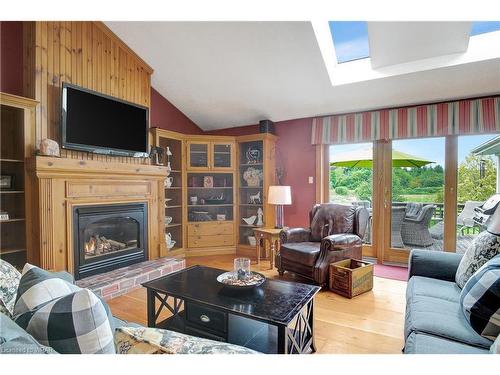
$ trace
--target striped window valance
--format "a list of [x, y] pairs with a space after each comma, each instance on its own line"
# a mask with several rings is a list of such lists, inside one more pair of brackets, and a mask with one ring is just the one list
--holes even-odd
[[333, 144], [352, 143], [379, 140], [443, 136], [449, 135], [491, 133], [500, 132], [500, 96], [472, 99], [425, 105], [348, 114], [327, 116], [314, 118], [312, 124], [312, 144]]

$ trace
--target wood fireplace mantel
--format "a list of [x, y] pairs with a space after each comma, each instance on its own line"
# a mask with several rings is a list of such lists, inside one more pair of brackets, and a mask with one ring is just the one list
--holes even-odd
[[163, 186], [167, 171], [165, 167], [142, 164], [129, 164], [125, 163], [37, 156], [30, 160], [29, 168], [33, 189], [32, 210], [33, 214], [31, 228], [27, 246], [28, 251], [27, 256], [28, 262], [39, 265], [44, 269], [56, 271], [64, 270], [73, 273], [74, 261], [73, 257], [72, 218], [73, 206], [118, 203], [147, 202], [148, 210], [148, 259], [160, 258], [160, 241], [163, 241], [160, 222], [163, 216], [164, 196]]

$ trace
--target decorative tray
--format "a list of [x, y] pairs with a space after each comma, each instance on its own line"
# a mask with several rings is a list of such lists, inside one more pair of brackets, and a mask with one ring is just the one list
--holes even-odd
[[222, 274], [217, 277], [217, 281], [227, 288], [235, 290], [243, 290], [255, 288], [261, 285], [265, 282], [265, 276], [259, 273], [255, 272], [251, 272], [251, 276], [250, 276], [245, 280], [240, 280], [235, 272], [227, 272]]

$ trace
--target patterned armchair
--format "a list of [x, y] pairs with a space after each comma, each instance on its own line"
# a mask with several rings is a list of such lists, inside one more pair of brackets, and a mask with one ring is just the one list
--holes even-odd
[[277, 261], [278, 271], [281, 276], [286, 270], [300, 275], [324, 286], [327, 281], [330, 263], [348, 258], [362, 259], [362, 239], [365, 233], [369, 215], [366, 208], [349, 205], [331, 204], [318, 204], [313, 207], [310, 213], [310, 228], [294, 228], [282, 231], [280, 235], [281, 245]]

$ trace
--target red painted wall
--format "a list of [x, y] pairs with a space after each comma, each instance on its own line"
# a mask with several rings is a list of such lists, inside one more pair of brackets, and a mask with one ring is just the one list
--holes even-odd
[[178, 132], [185, 134], [203, 134], [203, 131], [192, 121], [158, 92], [153, 87], [151, 90], [151, 99], [150, 116], [151, 126]]
[[[311, 136], [312, 118], [275, 122], [275, 132], [278, 137], [277, 148], [277, 165], [281, 165], [285, 169], [285, 173], [282, 184], [291, 186], [292, 196], [292, 205], [285, 207], [285, 225], [293, 227], [309, 227], [309, 222], [308, 215], [311, 208], [315, 203], [315, 184], [308, 184], [308, 177], [311, 176], [315, 179], [316, 161], [316, 153], [315, 148], [311, 143]], [[206, 134], [228, 135], [235, 136], [253, 134], [258, 133], [258, 125], [250, 125], [248, 126], [231, 128], [208, 132]]]
[[0, 21], [0, 91], [21, 96], [23, 92], [23, 56], [22, 45], [23, 41], [22, 28], [22, 22], [16, 21]]

